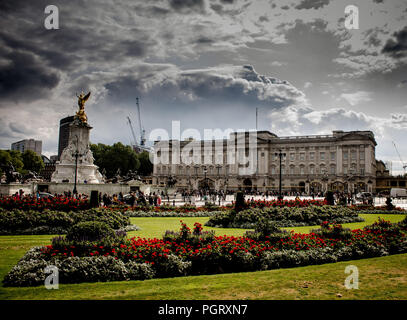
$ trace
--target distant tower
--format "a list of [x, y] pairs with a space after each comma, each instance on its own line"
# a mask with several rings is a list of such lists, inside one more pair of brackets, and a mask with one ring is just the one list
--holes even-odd
[[74, 121], [74, 116], [69, 116], [60, 120], [59, 138], [58, 149], [58, 161], [63, 151], [68, 145], [70, 128], [70, 124]]
[[385, 164], [386, 167], [389, 172], [390, 175], [392, 175], [392, 161], [386, 161]]

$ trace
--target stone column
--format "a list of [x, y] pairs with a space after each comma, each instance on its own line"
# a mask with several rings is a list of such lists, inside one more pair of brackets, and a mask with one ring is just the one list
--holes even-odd
[[343, 169], [342, 158], [343, 158], [342, 153], [342, 146], [337, 146], [337, 159], [336, 163], [337, 163], [336, 171], [338, 175], [341, 175], [343, 173]]

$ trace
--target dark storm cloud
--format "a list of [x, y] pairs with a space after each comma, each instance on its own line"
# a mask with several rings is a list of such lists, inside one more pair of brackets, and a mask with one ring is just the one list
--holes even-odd
[[205, 5], [205, 1], [203, 0], [169, 0], [170, 7], [176, 11], [178, 12], [185, 13], [195, 12], [199, 13], [203, 13], [204, 11]]
[[393, 39], [389, 39], [382, 50], [382, 52], [388, 54], [394, 58], [399, 58], [406, 57], [407, 55], [407, 27], [405, 27], [405, 28], [399, 31], [394, 33], [395, 40]]
[[201, 37], [197, 39], [196, 42], [196, 43], [201, 44], [209, 44], [214, 43], [214, 40], [207, 37]]
[[135, 5], [135, 11], [141, 15], [150, 17], [154, 18], [159, 17], [163, 17], [167, 15], [171, 12], [171, 10], [165, 7], [154, 5], [146, 7], [137, 5], [136, 7]]
[[300, 4], [295, 7], [295, 8], [300, 10], [303, 9], [318, 9], [324, 6], [329, 4], [330, 0], [303, 0]]
[[32, 41], [30, 37], [22, 38], [16, 34], [11, 35], [4, 32], [0, 32], [0, 39], [2, 39], [4, 44], [9, 50], [16, 51], [21, 51], [28, 52], [32, 53], [41, 58], [41, 62], [48, 65], [48, 66], [62, 70], [68, 70], [72, 68], [77, 60], [77, 56], [74, 54], [70, 54], [65, 51], [60, 51], [54, 50], [51, 45], [50, 48], [48, 48]]
[[17, 51], [15, 51], [4, 56], [9, 63], [0, 67], [0, 98], [5, 99], [29, 101], [41, 98], [47, 96], [50, 90], [57, 86], [59, 82], [59, 75], [54, 72], [52, 72], [37, 62], [33, 54]]
[[146, 52], [146, 44], [140, 41], [136, 40], [126, 40], [121, 43], [121, 45], [123, 45], [125, 49], [125, 53], [130, 56], [138, 57], [142, 57], [145, 56]]
[[386, 33], [377, 28], [372, 28], [374, 29], [369, 29], [369, 30], [365, 32], [366, 36], [366, 41], [365, 39], [364, 44], [370, 47], [379, 47], [382, 43], [382, 42], [379, 38], [379, 33]]

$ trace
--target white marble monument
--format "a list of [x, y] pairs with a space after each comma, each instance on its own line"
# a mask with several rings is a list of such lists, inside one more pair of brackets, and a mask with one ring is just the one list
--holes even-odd
[[68, 145], [63, 151], [58, 162], [56, 164], [56, 168], [50, 180], [57, 183], [68, 182], [72, 183], [75, 182], [75, 168], [77, 174], [76, 183], [88, 183], [92, 184], [103, 183], [103, 177], [94, 163], [93, 155], [90, 149], [89, 136], [92, 128], [87, 122], [87, 117], [84, 111], [84, 104], [89, 97], [90, 93], [85, 96], [82, 93], [78, 98], [79, 111], [76, 113], [74, 121], [70, 125], [70, 129]]

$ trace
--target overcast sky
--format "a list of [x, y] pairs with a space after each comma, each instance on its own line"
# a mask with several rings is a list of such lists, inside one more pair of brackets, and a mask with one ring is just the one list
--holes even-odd
[[[11, 143], [28, 137], [43, 140], [43, 154], [57, 154], [59, 119], [77, 111], [75, 93], [91, 90], [91, 96], [85, 108], [92, 128], [91, 142], [110, 144], [119, 141], [128, 144], [133, 140], [125, 118], [130, 115], [137, 134], [138, 128], [135, 98], [139, 96], [143, 123], [148, 137], [151, 130], [158, 128], [171, 129], [171, 120], [181, 121], [181, 129], [196, 128], [203, 134], [203, 129], [255, 129], [255, 109], [259, 110], [258, 128], [282, 135], [330, 134], [333, 130], [373, 130], [378, 144], [376, 149], [377, 159], [393, 161], [393, 173], [401, 173], [401, 165], [392, 141], [396, 144], [403, 158], [407, 163], [407, 2], [403, 0], [354, 0], [350, 1], [328, 0], [134, 0], [54, 0], [50, 2], [59, 8], [59, 30], [48, 30], [44, 27], [46, 0], [1, 0], [0, 5], [0, 148], [9, 149]], [[349, 4], [359, 8], [359, 30], [345, 29], [345, 8]]]

